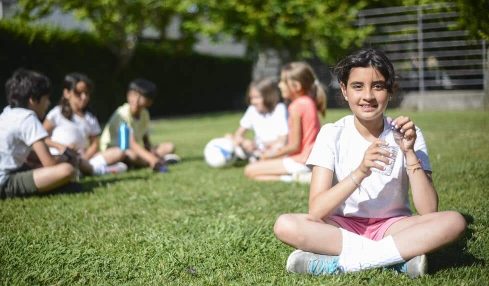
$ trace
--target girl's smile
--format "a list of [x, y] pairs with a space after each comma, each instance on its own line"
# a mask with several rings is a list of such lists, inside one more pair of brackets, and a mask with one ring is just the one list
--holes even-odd
[[350, 107], [353, 112], [359, 119], [368, 120], [381, 118], [388, 102], [389, 94], [387, 90], [384, 76], [374, 68], [370, 67], [356, 67], [351, 70], [347, 85], [341, 84], [342, 92]]

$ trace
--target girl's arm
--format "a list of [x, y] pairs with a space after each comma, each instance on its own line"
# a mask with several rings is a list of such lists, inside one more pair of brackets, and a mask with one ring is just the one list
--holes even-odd
[[[407, 172], [412, 192], [413, 202], [417, 212], [421, 215], [429, 213], [436, 212], [438, 208], [438, 196], [435, 188], [432, 182], [431, 173], [427, 172], [422, 169], [417, 157], [413, 150], [406, 152], [406, 163], [408, 166]], [[411, 165], [412, 167], [408, 167]]]
[[423, 170], [414, 150], [414, 144], [417, 136], [414, 123], [409, 117], [401, 116], [392, 121], [404, 136], [398, 143], [406, 158], [406, 171], [408, 175], [410, 185], [413, 198], [413, 202], [417, 212], [421, 215], [429, 213], [436, 212], [438, 208], [438, 196], [431, 179], [431, 175]]
[[365, 153], [362, 161], [358, 167], [336, 185], [332, 186], [333, 178], [333, 171], [323, 167], [315, 166], [313, 170], [310, 190], [309, 203], [309, 216], [311, 220], [319, 221], [328, 216], [356, 190], [362, 192], [360, 184], [363, 180], [371, 174], [371, 168], [377, 168], [381, 170], [382, 166], [374, 161], [382, 161], [387, 164], [389, 161], [389, 152], [381, 147], [386, 144], [378, 140], [369, 146]]
[[368, 175], [364, 173], [358, 168], [345, 178], [332, 187], [333, 177], [333, 171], [323, 167], [315, 166], [312, 172], [312, 176], [309, 199], [309, 219], [316, 221], [321, 221], [322, 219], [327, 217], [341, 204], [355, 191], [362, 180], [368, 176]]
[[83, 154], [83, 159], [88, 160], [91, 158], [98, 152], [100, 140], [98, 136], [90, 136], [89, 140], [90, 144]]
[[[44, 141], [48, 147], [52, 147], [57, 149], [60, 154], [61, 154], [66, 150], [67, 146], [64, 145], [53, 141], [52, 142], [51, 137], [48, 137], [44, 139]], [[43, 123], [43, 126], [46, 131], [51, 135], [53, 130], [54, 130], [55, 126], [50, 120], [46, 119], [45, 119]]]
[[266, 148], [268, 149], [266, 150], [277, 150], [282, 147], [286, 145], [287, 139], [287, 135], [281, 135], [275, 140], [267, 144]]
[[239, 145], [244, 141], [247, 130], [246, 128], [240, 126], [235, 132], [233, 136], [233, 141], [235, 145]]
[[300, 114], [296, 112], [291, 112], [290, 117], [291, 122], [291, 126], [289, 140], [286, 145], [274, 152], [266, 152], [262, 157], [262, 159], [268, 159], [281, 157], [295, 152], [299, 150], [302, 138], [301, 137], [302, 132], [301, 119]]

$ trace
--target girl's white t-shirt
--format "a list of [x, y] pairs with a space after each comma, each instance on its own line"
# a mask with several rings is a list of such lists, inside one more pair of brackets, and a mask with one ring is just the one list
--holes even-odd
[[55, 128], [60, 127], [65, 127], [64, 132], [79, 132], [76, 135], [72, 134], [66, 134], [67, 138], [68, 137], [80, 138], [76, 144], [80, 149], [84, 149], [88, 147], [89, 143], [89, 138], [93, 136], [98, 136], [101, 132], [101, 128], [97, 119], [91, 112], [86, 111], [83, 117], [73, 113], [72, 120], [67, 119], [61, 112], [61, 107], [59, 105], [55, 107], [47, 114], [46, 119], [50, 121], [54, 126]]
[[252, 105], [249, 106], [240, 121], [240, 126], [249, 130], [253, 130], [257, 146], [260, 146], [278, 139], [279, 136], [288, 135], [287, 114], [287, 110], [284, 103], [278, 103], [275, 108], [271, 113], [261, 113]]
[[[333, 215], [368, 218], [386, 218], [411, 214], [408, 191], [409, 184], [405, 166], [406, 160], [399, 148], [392, 172], [389, 176], [374, 172], [362, 181], [360, 188], [356, 189], [349, 198], [334, 211]], [[345, 178], [360, 165], [366, 150], [372, 143], [361, 136], [354, 125], [354, 115], [349, 115], [334, 123], [326, 124], [321, 128], [311, 153], [306, 163], [309, 167], [316, 166], [324, 167], [333, 171], [333, 185]], [[420, 129], [416, 127], [417, 138], [415, 142], [414, 149], [424, 170], [432, 171], [424, 138]], [[393, 146], [398, 146], [394, 140], [393, 134], [386, 119], [384, 117], [384, 130], [380, 137]]]

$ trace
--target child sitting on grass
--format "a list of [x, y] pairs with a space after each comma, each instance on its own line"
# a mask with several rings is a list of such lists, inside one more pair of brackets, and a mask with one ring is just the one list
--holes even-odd
[[104, 151], [111, 147], [118, 147], [118, 134], [121, 123], [125, 123], [129, 126], [130, 132], [128, 149], [124, 151], [126, 158], [126, 162], [130, 165], [136, 167], [149, 167], [158, 172], [164, 172], [167, 170], [165, 164], [178, 162], [180, 159], [174, 152], [175, 148], [174, 144], [170, 142], [163, 142], [154, 147], [151, 144], [149, 134], [150, 115], [148, 109], [152, 104], [157, 92], [155, 84], [148, 80], [139, 78], [132, 81], [129, 85], [127, 95], [127, 102], [121, 106], [114, 112], [105, 126], [101, 136], [100, 149]]
[[118, 148], [109, 148], [103, 152], [99, 152], [99, 137], [101, 130], [98, 120], [88, 109], [88, 105], [93, 92], [93, 83], [86, 75], [79, 73], [70, 73], [65, 76], [63, 86], [63, 94], [58, 105], [51, 110], [42, 124], [51, 137], [47, 138], [46, 142], [50, 148], [51, 154], [56, 154], [63, 153], [66, 148], [70, 148], [76, 151], [80, 157], [80, 169], [84, 175], [101, 175], [109, 173], [117, 173], [124, 172], [128, 167], [120, 161], [124, 159], [124, 153]]
[[[238, 157], [245, 160], [255, 161], [261, 157], [263, 153], [275, 152], [286, 144], [288, 131], [287, 120], [287, 110], [285, 104], [280, 101], [280, 92], [275, 81], [270, 78], [263, 78], [265, 79], [256, 80], [251, 83], [249, 87], [246, 99], [249, 106], [240, 121], [240, 125], [233, 135], [227, 135], [233, 139]], [[246, 133], [250, 130], [254, 131], [254, 137], [252, 140], [245, 137]]]
[[[389, 99], [393, 96], [396, 76], [392, 64], [382, 51], [367, 49], [354, 53], [337, 64], [336, 72], [343, 96], [353, 114], [322, 127], [307, 162], [313, 168], [309, 199], [309, 212], [305, 214], [284, 214], [279, 217], [274, 226], [275, 235], [285, 243], [298, 249], [288, 257], [286, 269], [291, 272], [324, 275], [358, 271], [380, 267], [389, 267], [415, 278], [427, 274], [426, 254], [455, 241], [465, 231], [466, 223], [462, 215], [454, 211], [438, 211], [438, 196], [432, 181], [431, 168], [426, 145], [422, 132], [408, 116], [399, 116], [392, 121], [384, 115]], [[414, 206], [418, 214], [413, 216], [410, 208], [409, 191], [410, 189]]]
[[[5, 198], [17, 196], [24, 196], [40, 192], [45, 192], [68, 183], [74, 178], [75, 168], [67, 162], [59, 162], [50, 154], [44, 139], [48, 136], [39, 119], [44, 117], [50, 102], [49, 98], [51, 89], [50, 81], [45, 75], [29, 70], [19, 69], [7, 80], [5, 88], [8, 105], [0, 115], [0, 197]], [[33, 150], [41, 163], [42, 167], [32, 170], [24, 164], [31, 150]], [[58, 160], [66, 159], [63, 155]]]
[[310, 170], [305, 164], [307, 158], [311, 150], [320, 128], [320, 124], [318, 112], [324, 116], [326, 109], [326, 94], [310, 65], [304, 62], [293, 62], [284, 66], [281, 71], [281, 78], [278, 86], [282, 92], [282, 96], [285, 100], [290, 102], [288, 108], [288, 137], [287, 144], [277, 150], [268, 150], [261, 155], [260, 161], [250, 164], [245, 167], [245, 175], [251, 179], [261, 181], [292, 181], [292, 180], [309, 183], [310, 179]]

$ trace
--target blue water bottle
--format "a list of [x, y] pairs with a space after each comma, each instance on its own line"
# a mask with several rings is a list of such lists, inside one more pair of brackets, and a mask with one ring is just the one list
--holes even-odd
[[126, 122], [122, 121], [120, 124], [118, 132], [118, 138], [119, 148], [122, 150], [127, 150], [129, 147], [129, 142], [130, 130], [128, 125]]

